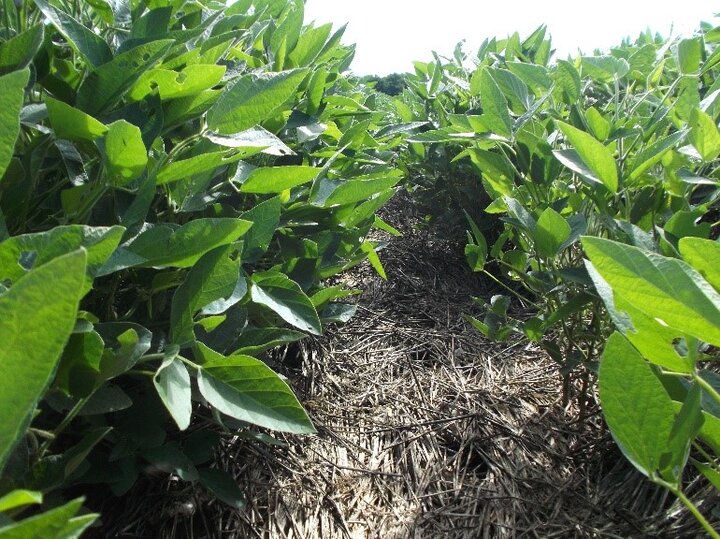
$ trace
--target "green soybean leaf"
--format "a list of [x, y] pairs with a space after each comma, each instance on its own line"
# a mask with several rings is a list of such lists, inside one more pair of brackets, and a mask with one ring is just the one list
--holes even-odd
[[199, 481], [213, 495], [234, 509], [243, 509], [245, 506], [245, 496], [243, 491], [238, 484], [229, 473], [219, 469], [198, 469]]
[[702, 277], [696, 270], [683, 261], [644, 251], [639, 248], [596, 237], [584, 237], [582, 241], [586, 254], [597, 271], [610, 286], [615, 296], [619, 296], [649, 316], [674, 329], [715, 345], [720, 345], [720, 296]]
[[473, 243], [467, 243], [464, 249], [466, 260], [472, 271], [479, 272], [483, 270], [488, 257], [487, 245], [480, 245]]
[[591, 106], [585, 111], [585, 116], [589, 126], [593, 134], [598, 140], [602, 141], [607, 139], [611, 132], [612, 124], [607, 120], [604, 117], [596, 108]]
[[94, 116], [106, 111], [120, 100], [140, 77], [146, 71], [150, 69], [165, 56], [174, 42], [173, 40], [160, 40], [140, 45], [115, 57], [110, 61], [101, 65], [88, 74], [78, 90], [76, 102], [77, 107]]
[[628, 60], [631, 75], [641, 81], [645, 81], [656, 66], [656, 47], [652, 44], [646, 44], [631, 54]]
[[577, 102], [581, 94], [581, 81], [579, 73], [572, 63], [565, 60], [558, 60], [555, 69], [552, 73], [552, 78], [555, 83], [555, 93], [559, 95], [559, 100], [566, 103], [573, 103]]
[[27, 518], [19, 522], [0, 527], [0, 538], [5, 539], [27, 539], [56, 538], [68, 539], [80, 536], [81, 532], [86, 528], [97, 518], [97, 514], [75, 517], [82, 507], [83, 499], [79, 498], [61, 506], [32, 517]]
[[706, 113], [699, 109], [694, 109], [690, 116], [689, 124], [691, 128], [690, 133], [690, 141], [702, 158], [706, 161], [711, 161], [717, 158], [720, 153], [720, 134], [714, 120]]
[[379, 230], [381, 230], [395, 237], [402, 237], [403, 234], [398, 230], [378, 216], [376, 215], [373, 222], [373, 227]]
[[[106, 384], [101, 386], [92, 395], [83, 406], [78, 415], [80, 417], [96, 416], [128, 409], [133, 405], [133, 401], [128, 394], [124, 392], [121, 388], [115, 385]], [[99, 380], [96, 385], [105, 382]]]
[[311, 300], [316, 309], [321, 307], [331, 301], [362, 293], [356, 289], [346, 289], [341, 286], [330, 286], [322, 289], [311, 296]]
[[691, 74], [695, 73], [699, 70], [702, 60], [704, 45], [702, 37], [695, 37], [681, 40], [677, 47], [678, 65], [682, 74]]
[[87, 251], [87, 276], [84, 290], [90, 290], [93, 278], [101, 276], [101, 268], [111, 256], [120, 242], [125, 229], [121, 226], [105, 227], [93, 227], [82, 225], [58, 226], [48, 231], [21, 235], [12, 237], [0, 244], [0, 280], [15, 280], [24, 275], [29, 267], [36, 268], [60, 256], [82, 247]]
[[304, 16], [304, 3], [300, 0], [290, 0], [279, 18], [277, 28], [270, 39], [270, 46], [271, 50], [276, 51], [280, 49], [282, 40], [285, 40], [285, 45], [288, 51], [293, 50], [296, 46], [301, 33]]
[[[471, 139], [474, 136], [473, 133], [456, 133], [447, 128], [443, 129], [433, 130], [420, 133], [412, 134], [407, 140], [412, 143], [448, 143]], [[479, 119], [474, 122], [473, 127], [480, 133], [484, 133], [493, 129], [484, 119]], [[361, 136], [365, 133], [360, 129], [357, 136]], [[364, 142], [364, 138], [359, 138], [360, 142]]]
[[43, 13], [52, 23], [58, 31], [79, 54], [93, 67], [101, 66], [113, 58], [112, 51], [103, 38], [79, 22], [70, 15], [53, 6], [46, 0], [33, 0]]
[[115, 20], [115, 14], [114, 10], [117, 12], [121, 12], [124, 6], [120, 3], [109, 4], [113, 0], [86, 0], [87, 4], [93, 7], [97, 14], [108, 24], [113, 24]]
[[26, 428], [32, 411], [46, 389], [65, 345], [75, 325], [75, 320], [84, 281], [87, 256], [85, 250], [79, 250], [54, 259], [17, 280], [11, 288], [0, 297], [0, 342], [4, 343], [0, 351], [0, 363], [3, 369], [0, 396], [0, 407], [3, 411], [3, 420], [0, 424], [0, 469], [4, 464], [9, 452]]
[[0, 497], [0, 512], [6, 512], [10, 510], [31, 505], [41, 504], [43, 499], [42, 493], [26, 490], [14, 490]]
[[702, 275], [716, 290], [720, 291], [720, 243], [711, 240], [693, 237], [685, 237], [680, 239], [679, 244], [679, 250], [684, 260]]
[[607, 82], [612, 82], [613, 80], [622, 78], [629, 72], [630, 67], [627, 61], [610, 55], [603, 55], [599, 56], [591, 56], [581, 57], [581, 63], [583, 74], [600, 81]]
[[184, 364], [176, 357], [170, 356], [165, 359], [153, 378], [154, 385], [161, 399], [180, 430], [184, 430], [189, 427], [192, 413], [191, 384], [190, 376]]
[[637, 154], [630, 163], [628, 167], [631, 171], [627, 179], [628, 183], [637, 179], [652, 167], [660, 162], [665, 155], [675, 147], [677, 147], [687, 135], [688, 130], [680, 130], [657, 141]]
[[517, 223], [521, 227], [530, 234], [534, 231], [537, 225], [536, 221], [527, 209], [516, 199], [509, 197], [503, 197], [503, 200], [507, 208], [509, 214]]
[[107, 436], [112, 431], [112, 427], [101, 427], [87, 431], [79, 442], [63, 453], [59, 459], [55, 460], [51, 460], [46, 473], [55, 474], [57, 483], [61, 483], [73, 474], [85, 460], [95, 446]]
[[242, 299], [247, 292], [247, 283], [244, 275], [241, 271], [240, 260], [233, 260], [229, 258], [229, 246], [222, 246], [208, 252], [191, 268], [185, 280], [175, 292], [172, 302], [170, 324], [172, 343], [181, 346], [186, 345], [194, 340], [193, 326], [195, 314], [204, 308], [221, 300], [218, 304], [211, 309], [213, 315], [220, 314]]
[[198, 473], [196, 467], [175, 441], [143, 451], [143, 457], [160, 470], [166, 473], [174, 474], [186, 481], [196, 481], [198, 478]]
[[551, 208], [546, 208], [538, 219], [533, 235], [537, 252], [542, 257], [550, 258], [557, 255], [561, 247], [571, 235], [572, 230], [565, 218]]
[[694, 459], [691, 459], [693, 465], [696, 469], [702, 473], [705, 478], [709, 480], [711, 484], [716, 488], [714, 489], [720, 490], [720, 474], [715, 467], [710, 466], [704, 463], [698, 461]]
[[274, 430], [298, 434], [310, 434], [315, 432], [310, 419], [287, 384], [273, 371], [262, 362], [249, 356], [237, 355], [226, 357], [213, 351], [202, 344], [198, 344], [198, 353], [202, 361], [198, 373], [198, 387], [200, 392], [210, 405], [226, 415], [245, 422]]
[[604, 185], [602, 181], [585, 163], [577, 152], [571, 148], [566, 150], [553, 150], [553, 154], [559, 162], [580, 176], [582, 180], [587, 180], [587, 183], [592, 186]]
[[483, 119], [492, 132], [505, 137], [510, 137], [512, 134], [512, 120], [509, 113], [506, 99], [497, 83], [491, 73], [489, 68], [481, 68], [479, 86], [482, 108], [483, 106]]
[[361, 244], [361, 249], [367, 256], [367, 258], [373, 268], [376, 272], [383, 280], [387, 280], [387, 276], [374, 244], [370, 241], [366, 241]]
[[263, 167], [254, 169], [240, 187], [241, 192], [260, 194], [276, 194], [311, 181], [320, 173], [322, 169], [308, 166], [281, 166], [279, 167]]
[[599, 373], [599, 390], [603, 413], [614, 439], [628, 460], [640, 471], [647, 476], [651, 476], [660, 470], [663, 456], [675, 422], [675, 411], [673, 403], [659, 379], [653, 373], [650, 366], [630, 343], [617, 332], [612, 334], [607, 343], [601, 359]]
[[36, 25], [4, 42], [0, 46], [0, 75], [22, 69], [28, 66], [42, 45], [44, 37], [44, 29], [42, 25]]
[[676, 247], [679, 239], [685, 237], [691, 237], [706, 238], [711, 234], [712, 227], [711, 223], [698, 222], [706, 212], [702, 210], [698, 209], [693, 211], [676, 211], [672, 216], [665, 224], [663, 228], [665, 235], [664, 239]]
[[130, 370], [151, 347], [152, 333], [138, 324], [127, 322], [100, 323], [94, 327], [101, 336], [106, 345], [106, 349], [101, 359], [99, 382], [109, 380]]
[[226, 151], [205, 153], [188, 158], [183, 160], [170, 162], [161, 169], [157, 176], [157, 184], [162, 185], [170, 183], [219, 168], [219, 167], [229, 165], [255, 153], [260, 152], [262, 148], [255, 148], [255, 151], [247, 151], [235, 153], [230, 153]]
[[219, 145], [232, 148], [262, 148], [262, 153], [279, 156], [286, 155], [291, 155], [295, 153], [280, 139], [270, 132], [259, 126], [254, 127], [237, 133], [226, 135], [222, 135], [212, 132], [205, 134], [206, 138]]
[[268, 249], [276, 231], [280, 223], [282, 204], [280, 197], [273, 197], [255, 206], [251, 209], [243, 213], [240, 217], [245, 220], [254, 223], [244, 237], [244, 247], [243, 258], [245, 262], [253, 262], [260, 258]]
[[195, 95], [188, 97], [175, 99], [164, 105], [163, 112], [164, 127], [175, 126], [198, 118], [208, 110], [217, 100], [223, 94], [222, 90], [207, 90]]
[[374, 195], [396, 186], [404, 175], [398, 170], [387, 170], [389, 171], [354, 178], [333, 180], [321, 177], [313, 186], [313, 193], [310, 200], [312, 204], [324, 207], [346, 205], [370, 199]]
[[507, 68], [518, 77], [525, 82], [528, 86], [532, 88], [537, 96], [549, 90], [552, 85], [552, 80], [548, 74], [548, 69], [544, 66], [522, 62], [506, 62]]
[[228, 90], [224, 92], [208, 113], [208, 128], [221, 134], [236, 133], [252, 127], [274, 116], [295, 93], [308, 72], [305, 68], [276, 73], [259, 75], [246, 75], [241, 78]]
[[257, 328], [250, 327], [243, 330], [242, 333], [233, 345], [233, 354], [257, 355], [276, 347], [298, 341], [307, 337], [307, 334], [297, 331], [284, 328], [267, 327]]
[[482, 177], [485, 185], [491, 195], [512, 197], [515, 191], [515, 185], [514, 183], [515, 175], [512, 164], [505, 155], [499, 155], [496, 153], [479, 149], [470, 149], [466, 152], [475, 167], [482, 173]]
[[20, 112], [23, 104], [24, 90], [28, 82], [30, 73], [28, 69], [11, 73], [0, 77], [0, 183], [2, 183], [2, 178], [13, 156], [15, 145], [20, 129]]
[[472, 235], [468, 233], [468, 244], [466, 244], [464, 251], [466, 259], [470, 267], [475, 272], [483, 271], [488, 255], [488, 248], [486, 239], [473, 219], [464, 209], [463, 211], [466, 219], [472, 231]]
[[310, 65], [313, 60], [318, 56], [325, 44], [332, 30], [332, 24], [325, 24], [315, 28], [307, 28], [299, 37], [296, 45], [289, 55], [289, 59], [292, 65], [301, 67]]
[[528, 86], [518, 77], [510, 71], [503, 69], [494, 69], [492, 74], [496, 82], [502, 91], [503, 94], [510, 103], [512, 111], [518, 114], [522, 114], [527, 112], [532, 103]]
[[175, 71], [170, 69], [156, 68], [146, 72], [139, 78], [127, 95], [130, 101], [140, 101], [153, 92], [157, 91], [163, 101], [192, 96], [200, 93], [215, 86], [221, 82], [226, 70], [225, 66], [217, 65], [198, 64], [186, 66], [182, 71]]
[[98, 333], [94, 331], [79, 333], [74, 333], [66, 344], [55, 379], [54, 385], [69, 395], [79, 398], [89, 397], [96, 388], [100, 368], [100, 364], [104, 349], [104, 342]]
[[163, 35], [169, 26], [173, 8], [169, 6], [162, 6], [158, 7], [151, 2], [150, 10], [145, 13], [134, 21], [131, 29], [130, 38], [135, 39], [152, 38], [156, 38]]
[[279, 273], [266, 272], [266, 273], [252, 275], [251, 296], [253, 302], [268, 307], [288, 323], [302, 330], [317, 335], [321, 334], [322, 328], [317, 312], [311, 301], [298, 284], [283, 274]]
[[122, 186], [140, 177], [148, 164], [148, 154], [142, 139], [142, 134], [140, 128], [124, 120], [119, 120], [109, 125], [104, 141], [107, 169], [114, 181], [115, 185]]
[[614, 325], [632, 344], [642, 355], [652, 363], [663, 367], [671, 371], [689, 373], [693, 372], [694, 366], [688, 358], [680, 355], [677, 350], [675, 344], [678, 337], [678, 332], [661, 324], [653, 317], [649, 316], [623, 297], [614, 295], [611, 287], [596, 270], [592, 264], [588, 262], [586, 267], [598, 293], [602, 299]]
[[689, 457], [692, 442], [700, 431], [704, 421], [701, 408], [701, 399], [702, 391], [697, 383], [690, 389], [674, 422], [666, 448], [666, 452], [661, 459], [661, 474], [668, 480], [675, 483], [679, 482], [681, 476]]
[[337, 303], [331, 303], [323, 307], [320, 313], [320, 317], [324, 325], [325, 324], [336, 323], [345, 324], [357, 313], [357, 304], [343, 303], [335, 302]]
[[102, 270], [101, 274], [111, 273], [120, 269], [134, 266], [147, 267], [191, 267], [207, 252], [217, 247], [229, 244], [240, 238], [253, 224], [240, 219], [226, 218], [205, 218], [194, 220], [180, 227], [164, 224], [152, 226], [140, 234], [127, 246], [116, 251]]
[[572, 145], [582, 161], [595, 177], [613, 193], [617, 192], [618, 186], [618, 176], [616, 163], [610, 151], [600, 142], [589, 134], [574, 127], [568, 124], [557, 121], [557, 125]]
[[368, 133], [369, 129], [372, 124], [372, 120], [365, 120], [356, 122], [345, 130], [337, 144], [340, 147], [347, 147], [353, 149], [363, 149], [371, 143]]
[[65, 139], [75, 141], [93, 141], [102, 136], [107, 132], [108, 128], [106, 125], [84, 112], [56, 99], [46, 96], [45, 99], [51, 124], [57, 138]]

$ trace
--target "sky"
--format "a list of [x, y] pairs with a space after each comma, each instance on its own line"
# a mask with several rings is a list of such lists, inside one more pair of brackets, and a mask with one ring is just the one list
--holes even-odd
[[664, 35], [691, 35], [701, 21], [720, 23], [713, 15], [720, 10], [720, 3], [710, 0], [596, 0], [592, 2], [579, 0], [429, 0], [306, 0], [305, 21], [332, 22], [335, 29], [347, 22], [348, 26], [343, 42], [357, 44], [355, 59], [351, 68], [358, 75], [384, 75], [395, 72], [413, 71], [413, 60], [431, 61], [433, 50], [444, 56], [451, 56], [456, 43], [464, 39], [466, 51], [474, 52], [485, 38], [503, 38], [517, 31], [525, 38], [541, 24], [546, 24], [557, 52], [555, 57], [565, 57], [578, 51], [591, 52], [596, 48], [605, 49], [618, 44], [627, 36], [634, 38], [647, 28]]

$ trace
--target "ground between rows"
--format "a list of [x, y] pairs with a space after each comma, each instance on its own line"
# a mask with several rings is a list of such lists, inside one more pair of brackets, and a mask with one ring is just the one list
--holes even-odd
[[[536, 347], [520, 339], [504, 343], [489, 342], [466, 324], [462, 315], [475, 309], [470, 296], [491, 296], [494, 292], [487, 283], [467, 270], [461, 247], [416, 227], [422, 221], [407, 197], [399, 196], [384, 211], [384, 218], [402, 231], [404, 236], [390, 239], [381, 254], [388, 276], [387, 282], [363, 265], [342, 278], [345, 285], [362, 289], [356, 317], [346, 325], [331, 328], [326, 335], [283, 350], [270, 359], [271, 365], [287, 377], [316, 424], [318, 435], [307, 437], [278, 437], [278, 445], [227, 435], [217, 455], [217, 465], [231, 471], [247, 495], [245, 510], [234, 511], [175, 481], [145, 480], [115, 508], [102, 533], [125, 537], [254, 537], [267, 539], [362, 538], [373, 539], [563, 537], [698, 537], [697, 524], [666, 493], [652, 486], [623, 459], [604, 426], [596, 405], [581, 422], [576, 405], [561, 406], [561, 385], [557, 366]], [[689, 493], [701, 496], [708, 488], [697, 478], [689, 485]]]

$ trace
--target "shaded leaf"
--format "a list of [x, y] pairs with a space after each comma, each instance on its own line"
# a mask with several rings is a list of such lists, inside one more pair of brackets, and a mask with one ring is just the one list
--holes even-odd
[[166, 224], [161, 224], [148, 228], [126, 246], [117, 250], [103, 268], [101, 274], [111, 273], [120, 269], [134, 266], [149, 267], [191, 267], [207, 252], [217, 247], [237, 241], [253, 224], [240, 219], [226, 218], [206, 218], [194, 220], [179, 227]]
[[33, 0], [43, 13], [76, 51], [93, 67], [97, 67], [110, 61], [113, 56], [109, 46], [102, 38], [70, 15], [52, 5], [46, 0]]
[[0, 75], [22, 69], [28, 66], [42, 45], [44, 37], [44, 29], [42, 25], [37, 25], [28, 29], [0, 44]]
[[253, 302], [268, 307], [288, 323], [300, 329], [317, 335], [321, 334], [322, 328], [317, 312], [311, 301], [297, 283], [282, 274], [269, 272], [262, 274], [256, 274], [252, 276], [251, 295]]
[[243, 509], [245, 506], [245, 495], [236, 481], [227, 472], [217, 469], [198, 469], [199, 481], [212, 494], [231, 507], [235, 509]]
[[76, 106], [91, 115], [96, 115], [106, 111], [120, 100], [145, 71], [149, 69], [166, 55], [174, 40], [160, 40], [140, 45], [116, 56], [111, 60], [101, 65], [89, 73], [79, 88], [77, 93]]
[[165, 359], [153, 378], [153, 382], [160, 397], [180, 430], [186, 430], [190, 424], [192, 409], [190, 376], [184, 364], [176, 357], [171, 356]]

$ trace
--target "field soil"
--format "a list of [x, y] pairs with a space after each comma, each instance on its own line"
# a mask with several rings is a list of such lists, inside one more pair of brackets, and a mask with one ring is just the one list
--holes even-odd
[[[286, 539], [357, 539], [613, 537], [699, 537], [695, 521], [666, 493], [653, 487], [623, 459], [604, 426], [592, 393], [582, 419], [577, 397], [563, 407], [561, 379], [556, 365], [535, 346], [519, 339], [500, 344], [487, 341], [464, 321], [463, 314], [477, 312], [470, 295], [488, 298], [499, 291], [467, 269], [460, 245], [436, 237], [418, 225], [424, 221], [406, 195], [400, 195], [385, 208], [383, 218], [402, 231], [402, 237], [381, 236], [388, 243], [380, 253], [389, 279], [383, 280], [368, 266], [360, 266], [341, 278], [345, 285], [362, 289], [356, 316], [348, 324], [330, 328], [325, 336], [283, 349], [268, 362], [287, 378], [317, 425], [317, 436], [275, 436], [275, 443], [226, 435], [217, 454], [217, 466], [230, 470], [246, 493], [247, 506], [238, 512], [177, 481], [145, 479], [130, 495], [109, 505], [103, 536], [136, 537], [196, 537]], [[707, 486], [691, 477], [688, 494], [702, 497]]]

